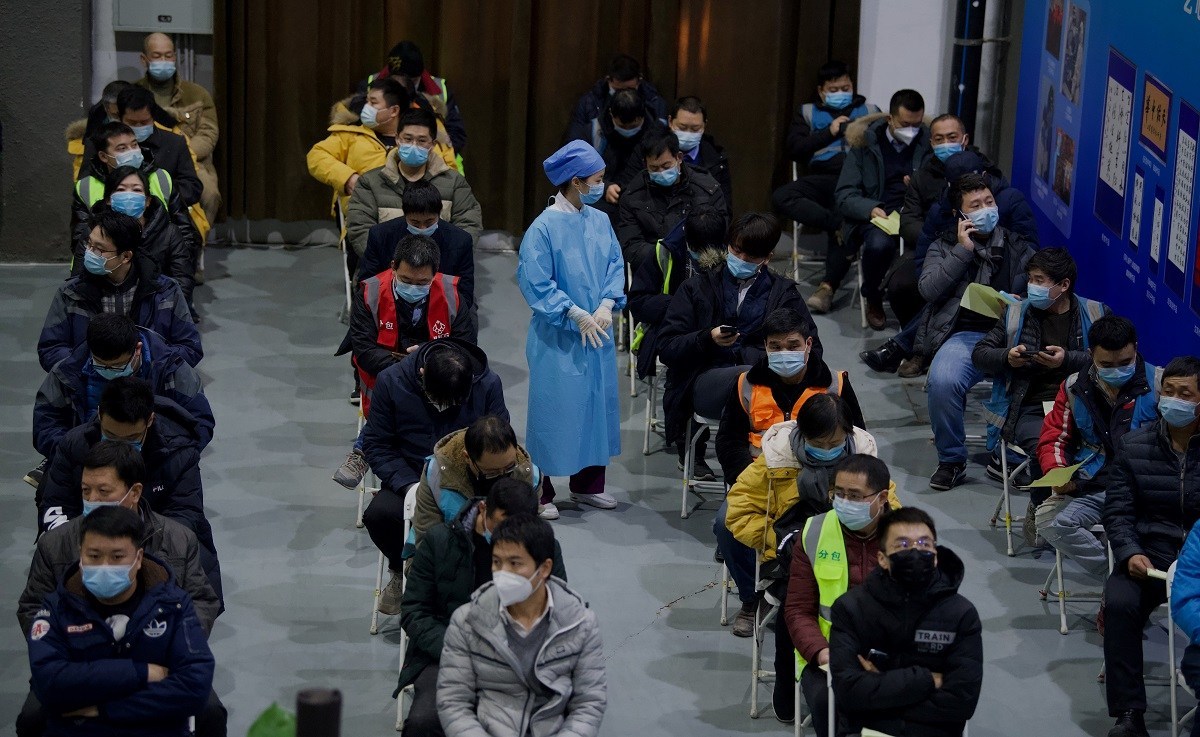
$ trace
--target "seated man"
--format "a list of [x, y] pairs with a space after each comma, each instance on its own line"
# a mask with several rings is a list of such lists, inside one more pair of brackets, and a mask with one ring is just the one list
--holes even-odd
[[143, 41], [143, 51], [140, 58], [147, 74], [134, 83], [153, 92], [156, 103], [165, 111], [177, 120], [195, 157], [196, 173], [202, 184], [201, 204], [209, 223], [215, 223], [221, 201], [216, 170], [212, 158], [219, 136], [218, 115], [212, 97], [204, 87], [191, 81], [181, 79], [177, 73], [175, 45], [171, 37], [163, 33], [156, 32], [147, 35]]
[[645, 108], [644, 121], [651, 124], [665, 122], [667, 114], [666, 105], [654, 85], [642, 77], [639, 61], [626, 54], [620, 52], [611, 59], [606, 76], [599, 80], [579, 98], [573, 111], [565, 137], [567, 141], [576, 139], [590, 143], [599, 150], [592, 134], [604, 124], [604, 114], [615, 100], [617, 93], [626, 90], [637, 92]]
[[975, 711], [980, 695], [983, 678], [982, 624], [975, 608], [958, 590], [965, 574], [962, 560], [946, 547], [937, 546], [935, 523], [925, 511], [910, 507], [886, 513], [878, 523], [878, 565], [859, 587], [849, 590], [832, 604], [832, 633], [830, 637], [830, 664], [839, 722], [843, 722], [839, 735], [870, 728], [898, 737], [960, 737]]
[[347, 211], [347, 242], [361, 259], [365, 251], [369, 229], [379, 223], [403, 216], [402, 194], [412, 182], [424, 180], [433, 184], [441, 194], [443, 218], [465, 230], [475, 239], [482, 230], [481, 208], [466, 180], [440, 157], [429, 155], [438, 137], [437, 121], [433, 114], [425, 110], [411, 109], [403, 113], [398, 123], [397, 148], [389, 153], [384, 165], [361, 176], [356, 182]]
[[854, 92], [854, 84], [848, 65], [841, 61], [831, 60], [822, 65], [817, 73], [816, 102], [805, 103], [798, 108], [788, 129], [786, 147], [788, 158], [804, 167], [805, 174], [775, 190], [772, 198], [776, 209], [792, 221], [827, 232], [830, 253], [837, 249], [837, 233], [842, 223], [842, 217], [835, 203], [834, 196], [840, 174], [850, 147], [845, 135], [848, 123], [865, 116], [879, 114], [879, 108]]
[[[343, 217], [347, 214], [349, 199], [362, 175], [383, 166], [391, 149], [395, 148], [399, 119], [409, 107], [409, 97], [396, 80], [387, 77], [370, 82], [365, 98], [350, 98], [335, 103], [331, 109], [327, 137], [313, 145], [306, 157], [307, 167], [311, 176], [332, 189], [334, 206], [340, 205]], [[360, 99], [363, 104], [356, 115], [355, 110]]]
[[465, 124], [455, 95], [448, 87], [445, 78], [434, 76], [427, 69], [420, 49], [413, 41], [403, 40], [394, 45], [388, 55], [384, 68], [372, 76], [376, 79], [393, 77], [410, 94], [425, 101], [444, 124], [454, 150], [461, 155], [467, 143]]
[[132, 129], [144, 155], [158, 167], [169, 174], [175, 186], [179, 189], [181, 200], [189, 207], [201, 201], [203, 186], [197, 174], [191, 149], [185, 137], [155, 124], [154, 109], [157, 105], [152, 91], [135, 84], [121, 91], [117, 97], [118, 119]]
[[1148, 570], [1167, 571], [1182, 547], [1188, 532], [1200, 516], [1200, 359], [1190, 356], [1175, 357], [1164, 369], [1158, 407], [1161, 418], [1126, 434], [1120, 442], [1109, 476], [1102, 520], [1113, 556], [1114, 568], [1104, 587], [1104, 625], [1105, 687], [1109, 715], [1117, 719], [1108, 737], [1147, 737], [1144, 715], [1147, 706], [1143, 676], [1143, 632], [1150, 614], [1167, 599], [1165, 581], [1147, 576]]
[[385, 270], [393, 259], [397, 244], [407, 234], [431, 237], [438, 247], [440, 255], [438, 271], [459, 278], [458, 291], [466, 305], [474, 305], [474, 267], [472, 238], [467, 232], [448, 221], [440, 219], [442, 204], [440, 194], [435, 186], [426, 180], [411, 182], [401, 195], [404, 217], [383, 222], [369, 229], [365, 254], [359, 264], [357, 278], [360, 282]]
[[[382, 486], [363, 513], [363, 521], [374, 543], [388, 557], [397, 588], [404, 543], [404, 496], [410, 486], [418, 482], [437, 442], [453, 432], [464, 429], [485, 415], [495, 415], [507, 422], [510, 416], [505, 405], [501, 380], [487, 365], [487, 358], [481, 349], [458, 338], [452, 337], [426, 343], [404, 360], [387, 368], [379, 374], [371, 397], [373, 409], [369, 414], [363, 432], [363, 455]], [[394, 592], [392, 609], [398, 608], [399, 588]]]
[[183, 294], [176, 282], [161, 274], [152, 260], [138, 257], [142, 242], [141, 227], [135, 219], [110, 209], [96, 215], [84, 256], [86, 273], [70, 278], [59, 287], [47, 314], [37, 347], [40, 364], [47, 372], [85, 343], [87, 324], [92, 316], [103, 313], [126, 314], [138, 324], [156, 333], [163, 339], [168, 353], [177, 354], [191, 366], [197, 365], [203, 356], [200, 337]]
[[[1039, 241], [1037, 226], [1032, 210], [1022, 193], [1008, 184], [1001, 170], [975, 150], [970, 149], [952, 155], [944, 162], [945, 182], [937, 200], [928, 207], [915, 242], [906, 236], [906, 248], [912, 248], [912, 264], [903, 265], [890, 275], [888, 286], [889, 300], [894, 292], [908, 289], [909, 280], [916, 286], [930, 244], [944, 233], [955, 231], [960, 218], [949, 199], [954, 183], [965, 174], [981, 174], [990, 185], [999, 215], [998, 225], [1029, 239], [1035, 246]], [[904, 378], [913, 378], [925, 372], [930, 357], [921, 355], [917, 343], [918, 333], [924, 322], [926, 311], [923, 307], [913, 318], [905, 322], [901, 331], [879, 347], [859, 354], [861, 359], [873, 370], [885, 373], [897, 373]]]
[[[993, 377], [993, 395], [986, 405], [989, 428], [989, 445], [995, 448], [997, 439], [1019, 447], [1030, 460], [1029, 472], [1033, 478], [1040, 478], [1042, 472], [1037, 462], [1037, 446], [1045, 416], [1044, 403], [1053, 402], [1065, 378], [1091, 365], [1087, 337], [1092, 324], [1110, 311], [1104, 304], [1076, 296], [1077, 266], [1065, 248], [1048, 248], [1034, 253], [1026, 265], [1028, 298], [1009, 307], [972, 351], [972, 360], [978, 370]], [[1041, 488], [1032, 489], [1028, 518], [1031, 529], [1035, 508], [1049, 497], [1049, 492]], [[1003, 482], [1002, 467], [998, 453], [994, 453], [986, 473], [994, 479]]]
[[84, 461], [92, 447], [102, 440], [127, 442], [142, 453], [148, 471], [142, 497], [153, 511], [178, 522], [195, 534], [200, 544], [200, 559], [209, 581], [219, 596], [222, 592], [220, 569], [210, 524], [205, 516], [202, 481], [199, 470], [200, 449], [195, 420], [185, 410], [164, 397], [154, 397], [152, 386], [141, 378], [124, 377], [111, 380], [101, 394], [96, 417], [66, 433], [62, 438], [52, 459], [37, 500], [39, 533], [43, 534], [82, 514], [81, 492]]
[[997, 209], [987, 181], [980, 175], [971, 174], [960, 178], [951, 193], [951, 204], [965, 216], [959, 221], [955, 237], [945, 236], [931, 246], [919, 278], [921, 294], [929, 304], [920, 338], [925, 355], [933, 355], [928, 378], [928, 405], [939, 464], [930, 481], [930, 488], [944, 492], [964, 482], [967, 456], [964, 423], [966, 393], [984, 377], [972, 361], [973, 348], [995, 324], [995, 319], [961, 307], [961, 299], [970, 283], [979, 283], [1010, 294], [1024, 293], [1026, 286], [1026, 267], [1034, 252], [1034, 246], [1026, 239], [997, 225]]
[[[146, 473], [141, 454], [128, 443], [101, 440], [85, 457], [82, 485], [85, 514], [39, 536], [25, 587], [19, 598], [17, 616], [22, 632], [30, 631], [46, 597], [53, 593], [67, 570], [80, 560], [80, 528], [87, 514], [108, 506], [117, 506], [136, 512], [144, 524], [148, 535], [145, 551], [170, 566], [175, 581], [191, 598], [201, 627], [207, 635], [221, 611], [221, 603], [208, 581], [199, 560], [198, 543], [192, 532], [175, 521], [157, 514], [141, 499]], [[197, 715], [196, 736], [225, 734], [226, 711], [215, 692], [211, 692], [206, 707]], [[17, 720], [18, 737], [41, 735], [45, 730], [46, 715], [31, 691]]]
[[189, 213], [189, 206], [185, 204], [171, 175], [156, 164], [140, 147], [132, 128], [118, 121], [100, 123], [90, 138], [87, 153], [73, 189], [72, 204], [72, 238], [73, 274], [83, 273], [84, 257], [90, 234], [94, 226], [93, 207], [105, 198], [106, 181], [115, 169], [127, 166], [135, 167], [150, 184], [148, 193], [158, 200], [169, 216], [169, 220], [184, 241], [184, 250], [190, 255], [200, 248], [200, 239]]
[[492, 582], [483, 584], [452, 616], [446, 629], [437, 682], [437, 710], [445, 734], [498, 737], [523, 731], [512, 725], [531, 724], [537, 734], [597, 737], [607, 700], [605, 667], [599, 625], [594, 611], [560, 579], [552, 575], [557, 547], [550, 524], [529, 514], [510, 517], [499, 524], [492, 534]]
[[1090, 574], [1102, 580], [1108, 573], [1107, 549], [1090, 529], [1101, 522], [1105, 496], [1106, 475], [1116, 455], [1118, 444], [1126, 433], [1156, 420], [1161, 370], [1144, 361], [1137, 348], [1137, 336], [1133, 323], [1126, 318], [1110, 315], [1095, 321], [1087, 333], [1091, 364], [1089, 368], [1069, 375], [1059, 388], [1052, 409], [1045, 417], [1037, 447], [1037, 458], [1042, 472], [1082, 464], [1067, 484], [1051, 488], [1052, 495], [1036, 509], [1037, 533], [1064, 555], [1078, 563]]
[[702, 101], [697, 96], [686, 96], [678, 99], [670, 111], [667, 121], [668, 128], [677, 137], [684, 162], [694, 169], [703, 171], [713, 178], [720, 187], [725, 200], [725, 211], [731, 214], [733, 210], [732, 178], [726, 151], [707, 130], [707, 113]]
[[736, 479], [761, 451], [763, 433], [775, 424], [796, 418], [800, 409], [811, 396], [826, 392], [841, 396], [852, 424], [857, 427], [865, 427], [861, 408], [845, 371], [832, 372], [822, 359], [813, 356], [809, 325], [799, 313], [789, 308], [782, 308], [769, 314], [763, 324], [766, 353], [751, 369], [738, 377], [736, 391], [731, 393], [722, 414], [716, 440], [716, 452], [725, 479]]
[[[814, 394], [802, 405], [795, 420], [784, 421], [765, 431], [763, 453], [739, 476], [716, 515], [713, 528], [719, 552], [734, 581], [742, 607], [734, 620], [732, 631], [735, 636], [751, 637], [760, 596], [757, 589], [767, 582], [779, 601], [786, 601], [792, 544], [807, 519], [830, 510], [831, 473], [845, 457], [856, 454], [877, 455], [876, 441], [868, 432], [852, 425], [845, 401], [833, 394]], [[776, 715], [786, 722], [793, 716], [794, 648], [786, 627], [776, 628], [776, 685], [772, 698]], [[892, 483], [888, 489], [889, 504], [898, 505]], [[762, 564], [755, 579], [755, 560], [760, 554]]]
[[591, 205], [608, 215], [616, 228], [620, 197], [629, 186], [634, 178], [644, 167], [644, 157], [641, 151], [641, 145], [651, 134], [665, 131], [662, 124], [649, 109], [641, 93], [635, 89], [623, 89], [616, 92], [608, 103], [606, 112], [597, 122], [591, 134], [584, 140], [592, 145], [601, 155], [605, 164], [604, 185], [604, 197]]
[[80, 559], [66, 571], [56, 591], [45, 600], [29, 630], [28, 643], [32, 689], [47, 715], [47, 734], [67, 737], [100, 734], [143, 735], [189, 735], [189, 717], [202, 713], [212, 690], [214, 660], [189, 595], [174, 582], [171, 567], [145, 553], [146, 527], [136, 513], [119, 507], [93, 511], [80, 525]]
[[[537, 508], [536, 495], [529, 483], [504, 477], [495, 480], [482, 497], [475, 497], [455, 517], [431, 527], [416, 548], [407, 574], [401, 609], [401, 622], [409, 638], [397, 691], [414, 684], [413, 698], [403, 730], [412, 737], [444, 737], [436, 706], [438, 665], [443, 649], [443, 641], [452, 614], [460, 607], [469, 603], [472, 593], [492, 579], [492, 535], [507, 517], [536, 514]], [[559, 546], [555, 540], [551, 575], [566, 582], [566, 575]]]
[[626, 261], [635, 273], [643, 262], [654, 255], [655, 243], [669, 234], [675, 226], [691, 212], [713, 211], [722, 217], [728, 216], [724, 197], [715, 179], [683, 162], [678, 139], [673, 133], [664, 130], [648, 133], [640, 149], [644, 155], [645, 170], [634, 176], [620, 198], [616, 233]]
[[[809, 326], [813, 359], [819, 359], [823, 352], [817, 330], [793, 280], [770, 271], [766, 266], [782, 232], [778, 221], [772, 214], [748, 213], [737, 219], [730, 228], [725, 263], [717, 268], [709, 268], [684, 282], [670, 303], [659, 333], [659, 351], [668, 372], [663, 400], [667, 444], [676, 446], [681, 470], [688, 440], [684, 437], [688, 419], [694, 411], [707, 418], [719, 419], [738, 376], [763, 358], [763, 323], [765, 316], [784, 306], [796, 310]], [[702, 436], [697, 442], [695, 458], [703, 460], [707, 438]], [[696, 478], [712, 478], [711, 469]]]
[[103, 313], [92, 318], [87, 325], [87, 342], [52, 368], [38, 391], [33, 411], [34, 447], [46, 459], [51, 458], [61, 437], [73, 428], [94, 418], [102, 392], [111, 380], [125, 376], [134, 376], [150, 383], [156, 396], [162, 396], [176, 403], [192, 416], [201, 451], [212, 439], [215, 423], [211, 407], [203, 392], [202, 382], [197, 372], [176, 354], [169, 351], [159, 336], [152, 331], [141, 329], [129, 318], [122, 314]]
[[832, 486], [832, 510], [809, 518], [793, 544], [787, 591], [782, 616], [795, 650], [795, 666], [800, 669], [799, 678], [802, 692], [818, 736], [827, 734], [828, 714], [827, 675], [820, 667], [830, 664], [830, 639], [831, 622], [826, 613], [843, 594], [861, 585], [878, 563], [881, 546], [878, 527], [889, 504], [890, 472], [884, 462], [870, 455], [854, 454], [843, 458], [835, 469]]
[[843, 219], [840, 247], [831, 249], [826, 260], [826, 274], [818, 289], [808, 300], [809, 307], [820, 314], [831, 309], [833, 296], [855, 257], [859, 257], [863, 283], [862, 296], [867, 304], [867, 319], [871, 329], [880, 330], [887, 324], [883, 308], [882, 281], [899, 247], [899, 238], [888, 234], [870, 222], [874, 218], [887, 218], [890, 213], [901, 209], [910, 176], [921, 167], [931, 154], [928, 144], [928, 129], [923, 125], [924, 101], [918, 92], [905, 88], [892, 96], [887, 117], [866, 116], [849, 125], [846, 136], [850, 146], [835, 189], [835, 202]]
[[[454, 336], [474, 344], [477, 338], [477, 324], [473, 307], [462, 300], [458, 291], [458, 278], [439, 272], [440, 253], [436, 243], [425, 235], [406, 235], [399, 242], [390, 268], [363, 281], [352, 305], [350, 329], [336, 355], [352, 352], [362, 392], [361, 404], [363, 416], [369, 418], [371, 395], [378, 376], [383, 370], [404, 360], [429, 341]], [[360, 434], [346, 460], [333, 476], [333, 480], [348, 489], [355, 489], [367, 471]]]
[[645, 259], [640, 268], [633, 272], [631, 285], [628, 291], [628, 307], [637, 323], [631, 349], [637, 356], [637, 373], [641, 378], [656, 375], [660, 328], [672, 298], [684, 281], [707, 269], [721, 265], [726, 251], [724, 241], [728, 228], [728, 219], [711, 211], [692, 212], [654, 247], [654, 258]]

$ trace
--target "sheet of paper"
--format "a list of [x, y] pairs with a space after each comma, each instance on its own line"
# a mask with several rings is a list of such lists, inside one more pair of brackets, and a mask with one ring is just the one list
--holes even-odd
[[861, 737], [890, 737], [892, 736], [869, 728], [865, 728], [861, 730]]
[[1043, 415], [1049, 415], [1052, 410], [1054, 405], [1054, 401], [1052, 400], [1050, 401], [1044, 401], [1042, 405], [1043, 407]]
[[1069, 466], [1052, 469], [1037, 480], [1030, 484], [1030, 488], [1037, 487], [1044, 487], [1046, 488], [1063, 486], [1071, 480], [1074, 474], [1082, 465], [1082, 463]]
[[892, 211], [887, 218], [872, 218], [871, 223], [882, 230], [889, 235], [895, 236], [899, 234], [900, 222], [900, 216], [898, 211]]
[[1003, 294], [987, 285], [976, 283], [970, 283], [967, 287], [960, 301], [960, 305], [968, 310], [998, 319], [1003, 313], [1006, 306], [1018, 303], [1012, 295]]

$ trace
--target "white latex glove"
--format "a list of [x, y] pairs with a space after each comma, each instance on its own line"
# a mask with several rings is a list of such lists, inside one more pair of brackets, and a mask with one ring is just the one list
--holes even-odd
[[581, 342], [585, 347], [590, 344], [593, 348], [600, 348], [608, 338], [606, 333], [592, 316], [581, 308], [574, 306], [568, 311], [568, 316], [576, 323], [581, 333], [582, 338]]
[[613, 301], [609, 299], [604, 299], [600, 304], [596, 311], [592, 315], [593, 319], [598, 323], [602, 330], [606, 331], [612, 325], [613, 319], [612, 313]]

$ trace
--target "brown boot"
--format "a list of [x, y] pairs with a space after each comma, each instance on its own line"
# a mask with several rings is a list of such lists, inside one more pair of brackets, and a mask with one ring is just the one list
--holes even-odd
[[830, 284], [822, 282], [817, 289], [806, 301], [806, 303], [811, 312], [818, 314], [824, 314], [829, 312], [832, 307], [832, 301], [834, 290]]
[[874, 330], [879, 331], [885, 328], [887, 320], [882, 303], [874, 303], [868, 302], [866, 315], [868, 326]]
[[897, 372], [899, 377], [904, 378], [915, 378], [926, 372], [926, 366], [924, 357], [920, 355], [915, 355], [904, 360], [900, 365]]

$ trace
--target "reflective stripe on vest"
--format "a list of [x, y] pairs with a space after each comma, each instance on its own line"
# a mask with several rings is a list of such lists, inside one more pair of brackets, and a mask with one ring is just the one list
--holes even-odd
[[[811, 563], [818, 588], [819, 602], [818, 624], [823, 637], [828, 640], [831, 629], [831, 611], [833, 603], [849, 589], [849, 566], [840, 523], [835, 512], [830, 511], [811, 518], [805, 523], [802, 534], [803, 549]], [[797, 652], [797, 663], [801, 669], [807, 662]]]
[[[802, 105], [801, 111], [812, 132], [830, 127], [835, 117], [826, 110], [818, 108], [812, 103]], [[813, 154], [809, 163], [828, 160], [847, 152], [850, 147], [843, 134]], [[866, 103], [852, 109], [848, 117], [852, 121], [872, 112]]]
[[795, 418], [800, 409], [809, 398], [818, 394], [840, 395], [846, 372], [833, 372], [833, 379], [828, 387], [810, 387], [805, 390], [787, 413], [780, 409], [769, 386], [752, 384], [747, 377], [748, 372], [743, 372], [738, 379], [738, 391], [742, 407], [749, 417], [751, 428], [748, 438], [749, 443], [756, 448], [761, 448], [763, 433], [775, 424]]
[[[1096, 420], [1090, 414], [1084, 401], [1075, 391], [1080, 374], [1076, 373], [1069, 376], [1065, 382], [1065, 388], [1073, 415], [1073, 421], [1079, 436], [1080, 446], [1073, 456], [1073, 462], [1084, 464], [1076, 473], [1077, 478], [1088, 480], [1094, 477], [1095, 473], [1102, 469], [1106, 461], [1106, 451], [1094, 426]], [[1133, 399], [1134, 404], [1129, 431], [1135, 430], [1154, 421], [1157, 417], [1157, 387], [1161, 384], [1162, 369], [1145, 362], [1145, 377], [1149, 390]]]
[[[90, 175], [79, 180], [76, 184], [76, 193], [89, 210], [103, 197], [104, 187], [102, 182], [96, 177]], [[153, 169], [147, 176], [151, 195], [160, 200], [164, 207], [168, 207], [169, 200], [172, 189], [172, 182], [169, 174], [161, 169]]]
[[[661, 272], [664, 276], [661, 291], [662, 295], [669, 295], [669, 288], [670, 280], [673, 270], [673, 257], [668, 249], [664, 248], [660, 238], [656, 244], [656, 260]], [[630, 351], [636, 354], [649, 328], [644, 322], [639, 322], [635, 327], [630, 344]]]

